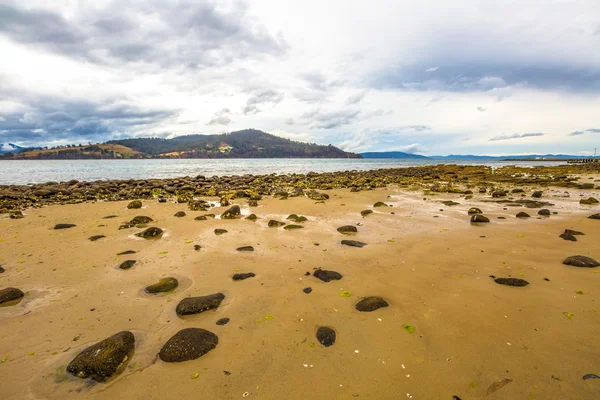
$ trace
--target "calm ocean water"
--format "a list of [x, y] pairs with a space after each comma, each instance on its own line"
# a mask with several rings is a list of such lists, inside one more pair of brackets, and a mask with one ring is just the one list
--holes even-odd
[[498, 167], [506, 165], [537, 166], [562, 164], [562, 162], [527, 162], [440, 160], [372, 159], [183, 159], [169, 160], [151, 159], [149, 160], [30, 160], [0, 161], [0, 184], [20, 184], [41, 183], [51, 181], [67, 181], [73, 179], [84, 181], [123, 179], [167, 178], [198, 175], [213, 176], [255, 174], [325, 172], [360, 170], [442, 164], [487, 165]]

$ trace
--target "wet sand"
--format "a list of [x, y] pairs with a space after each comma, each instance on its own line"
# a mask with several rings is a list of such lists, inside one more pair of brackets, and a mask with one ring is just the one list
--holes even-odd
[[[173, 398], [248, 399], [453, 399], [600, 399], [600, 379], [581, 379], [585, 374], [600, 374], [600, 268], [578, 268], [561, 264], [566, 257], [578, 254], [600, 259], [600, 221], [586, 218], [600, 210], [600, 206], [579, 205], [580, 194], [599, 197], [597, 191], [568, 190], [570, 197], [564, 197], [565, 188], [545, 189], [542, 200], [556, 204], [547, 208], [559, 214], [539, 218], [537, 210], [494, 203], [488, 193], [466, 201], [462, 195], [447, 193], [432, 196], [393, 187], [355, 193], [345, 189], [327, 191], [331, 198], [322, 204], [303, 197], [284, 199], [265, 198], [249, 209], [244, 199], [235, 200], [245, 216], [252, 212], [260, 218], [255, 222], [243, 219], [195, 221], [194, 216], [225, 211], [225, 206], [205, 212], [188, 210], [186, 205], [145, 199], [141, 210], [126, 209], [127, 202], [97, 202], [26, 210], [24, 219], [0, 218], [0, 263], [6, 271], [0, 275], [0, 288], [15, 287], [27, 292], [19, 304], [0, 307], [0, 399], [168, 399]], [[65, 374], [65, 366], [84, 348], [125, 329], [135, 333], [136, 349], [124, 372], [105, 383], [95, 383]], [[171, 364], [156, 359], [156, 354], [171, 336], [188, 326], [207, 329], [220, 337], [216, 349], [196, 360]], [[184, 317], [176, 316], [175, 307], [182, 298], [219, 292], [226, 296], [219, 309]], [[149, 215], [166, 234], [159, 240], [135, 238], [138, 228], [118, 230], [118, 226], [138, 215]], [[181, 286], [166, 295], [144, 294], [143, 288], [169, 275], [178, 279]], [[364, 296], [382, 296], [391, 306], [368, 313], [358, 312], [353, 306]], [[308, 217], [301, 230], [266, 227], [270, 218], [282, 221], [291, 213]], [[318, 326], [331, 326], [338, 334], [332, 347], [323, 347], [315, 337]], [[342, 280], [324, 283], [311, 275], [317, 267], [342, 273]], [[473, 206], [481, 208], [492, 223], [471, 226], [467, 210]], [[522, 278], [531, 283], [526, 288], [498, 285], [489, 276]], [[567, 228], [585, 232], [575, 243], [558, 237]], [[349, 238], [335, 231], [338, 226], [359, 224], [357, 234]], [[369, 245], [359, 249], [340, 245], [341, 239], [361, 240]], [[253, 271], [257, 277], [233, 282], [232, 274]], [[138, 260], [130, 270], [119, 270], [117, 266], [126, 259]], [[513, 381], [490, 393], [489, 387], [505, 378]], [[51, 229], [57, 223], [72, 223], [78, 226], [62, 230]], [[255, 252], [236, 252], [236, 247], [253, 245]], [[533, 218], [515, 219], [518, 211], [528, 212]], [[461, 204], [449, 207], [439, 203], [451, 199]], [[95, 234], [107, 236], [92, 243], [87, 239]], [[220, 327], [215, 321], [227, 317], [232, 321]], [[212, 230], [225, 228], [229, 232], [217, 237]], [[374, 213], [362, 218], [360, 210], [373, 209]], [[137, 254], [116, 256], [124, 250], [136, 250]], [[393, 206], [372, 208], [378, 200]], [[173, 217], [178, 210], [188, 213], [184, 218]], [[351, 297], [340, 296], [341, 291], [351, 291]], [[408, 324], [415, 328], [413, 334], [403, 327]], [[194, 252], [194, 243], [203, 247]]]

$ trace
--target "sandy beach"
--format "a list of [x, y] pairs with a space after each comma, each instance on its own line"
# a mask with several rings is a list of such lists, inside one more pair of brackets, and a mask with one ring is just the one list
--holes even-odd
[[[322, 202], [303, 196], [282, 199], [266, 195], [253, 207], [244, 199], [231, 200], [241, 208], [241, 218], [219, 219], [228, 206], [193, 212], [184, 204], [143, 199], [141, 209], [127, 209], [128, 201], [102, 201], [28, 208], [21, 219], [0, 217], [0, 289], [15, 287], [26, 293], [20, 301], [0, 306], [0, 399], [191, 399], [462, 399], [600, 399], [600, 379], [582, 379], [589, 374], [600, 375], [600, 268], [581, 268], [562, 264], [567, 257], [578, 255], [600, 260], [600, 220], [587, 218], [600, 211], [600, 205], [579, 204], [582, 197], [600, 197], [600, 190], [545, 186], [540, 200], [553, 204], [533, 209], [499, 202], [488, 194], [429, 193], [395, 185], [351, 193], [350, 189], [326, 190], [330, 198]], [[121, 373], [101, 383], [68, 374], [65, 367], [84, 349], [123, 330], [135, 335], [135, 351], [127, 360]], [[168, 364], [156, 356], [167, 340], [184, 328], [202, 328], [219, 336], [216, 347], [196, 360]], [[182, 299], [218, 293], [226, 296], [218, 308], [193, 315], [177, 316], [175, 307]], [[148, 240], [134, 236], [145, 228], [118, 228], [138, 215], [151, 217], [149, 225], [165, 231], [160, 239]], [[143, 289], [165, 277], [176, 277], [180, 286], [169, 292], [149, 295]], [[359, 312], [354, 305], [367, 296], [379, 296], [390, 305], [371, 312]], [[269, 220], [286, 222], [289, 214], [307, 217], [300, 230], [268, 227]], [[315, 338], [318, 327], [329, 327], [336, 331], [336, 342], [327, 348]], [[313, 275], [318, 268], [339, 272], [343, 279], [324, 282]], [[478, 206], [491, 223], [470, 224], [469, 208]], [[528, 286], [518, 287], [497, 284], [492, 277], [526, 279]], [[505, 198], [528, 199], [537, 187], [531, 184]], [[575, 242], [558, 237], [566, 228], [582, 232]], [[347, 225], [356, 226], [358, 233], [343, 236], [336, 228]], [[363, 248], [341, 245], [343, 239], [367, 243]], [[252, 272], [256, 276], [235, 282], [232, 275]], [[117, 268], [125, 260], [137, 261], [129, 270]], [[598, 175], [588, 175], [579, 182], [597, 182]], [[77, 225], [67, 229], [52, 229], [62, 223]], [[254, 252], [236, 251], [241, 246], [253, 246]], [[215, 217], [197, 221], [195, 217], [213, 213]], [[527, 212], [531, 218], [515, 218], [517, 212]], [[537, 215], [541, 208], [550, 210], [551, 216]], [[223, 326], [215, 323], [224, 317], [231, 320]], [[244, 218], [253, 212], [258, 218], [255, 222]], [[226, 229], [227, 233], [215, 236], [214, 229]], [[216, 204], [220, 197], [201, 197]], [[459, 203], [447, 207], [442, 200]], [[90, 241], [95, 234], [106, 237]], [[136, 253], [116, 255], [130, 249]], [[378, 201], [387, 206], [372, 207]]]

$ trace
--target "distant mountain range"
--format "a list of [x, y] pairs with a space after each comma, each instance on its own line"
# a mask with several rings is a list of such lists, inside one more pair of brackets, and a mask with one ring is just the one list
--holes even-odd
[[394, 151], [388, 152], [365, 152], [359, 154], [364, 158], [372, 158], [383, 159], [387, 158], [392, 159], [425, 159], [445, 161], [455, 160], [458, 161], [489, 161], [512, 160], [554, 160], [580, 158], [586, 158], [582, 156], [559, 154], [553, 154], [539, 155], [535, 154], [525, 155], [489, 156], [485, 155], [455, 155], [453, 154], [445, 156], [425, 156], [416, 154]]
[[359, 154], [364, 158], [388, 159], [427, 159], [428, 157], [416, 154], [407, 153], [398, 151], [390, 151], [388, 152], [365, 152]]
[[6, 143], [4, 144], [0, 144], [0, 155], [4, 154], [11, 153], [15, 154], [18, 153], [24, 149], [23, 147], [10, 143]]

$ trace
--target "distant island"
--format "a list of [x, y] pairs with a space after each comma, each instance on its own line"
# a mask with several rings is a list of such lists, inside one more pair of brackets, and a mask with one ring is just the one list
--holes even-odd
[[364, 152], [359, 154], [364, 158], [387, 159], [427, 159], [428, 157], [421, 155], [408, 153], [397, 151], [388, 151], [384, 152]]
[[98, 144], [57, 146], [52, 148], [23, 148], [12, 144], [0, 146], [4, 148], [15, 149], [0, 155], [0, 159], [25, 160], [39, 160], [54, 159], [63, 160], [86, 159], [150, 159], [217, 158], [363, 158], [358, 154], [344, 151], [332, 145], [320, 145], [312, 143], [304, 143], [282, 138], [259, 130], [249, 129], [218, 135], [203, 135], [199, 134], [175, 137], [170, 139], [152, 138], [137, 138], [118, 140], [113, 140]]

